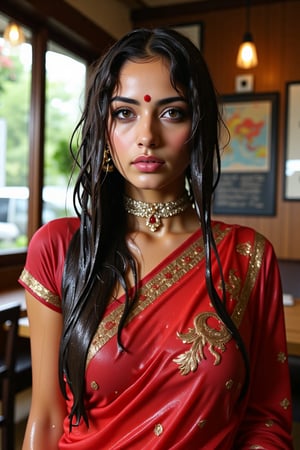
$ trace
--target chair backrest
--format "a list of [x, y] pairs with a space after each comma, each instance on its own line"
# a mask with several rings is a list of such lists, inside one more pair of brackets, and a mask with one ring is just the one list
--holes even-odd
[[10, 450], [14, 448], [14, 373], [16, 357], [16, 349], [18, 333], [18, 323], [20, 312], [20, 304], [16, 304], [8, 307], [0, 307], [1, 348], [0, 367], [0, 396], [2, 403], [2, 412], [0, 416], [0, 426], [2, 429], [2, 448], [6, 450]]

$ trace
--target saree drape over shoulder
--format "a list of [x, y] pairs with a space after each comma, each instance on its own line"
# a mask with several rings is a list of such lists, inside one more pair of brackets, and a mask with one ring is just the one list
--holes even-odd
[[[290, 449], [291, 404], [280, 277], [272, 246], [263, 236], [248, 228], [213, 222], [213, 230], [222, 264], [226, 290], [226, 304], [246, 346], [250, 361], [250, 386], [242, 400], [240, 395], [245, 379], [245, 367], [241, 352], [213, 308], [206, 290], [204, 252], [201, 231], [195, 233], [165, 259], [140, 282], [138, 300], [122, 333], [122, 341], [127, 351], [119, 351], [116, 336], [117, 328], [124, 302], [123, 296], [110, 304], [90, 346], [86, 364], [86, 405], [89, 421], [89, 428], [83, 421], [70, 432], [68, 417], [65, 421], [64, 432], [59, 444], [59, 449], [114, 450], [128, 449], [132, 450], [261, 449]], [[47, 306], [60, 312], [61, 282], [65, 253], [72, 235], [79, 226], [78, 219], [59, 219], [41, 228], [31, 242], [26, 265], [20, 278], [20, 283]], [[221, 282], [217, 262], [213, 259], [213, 276], [215, 285], [221, 294]]]

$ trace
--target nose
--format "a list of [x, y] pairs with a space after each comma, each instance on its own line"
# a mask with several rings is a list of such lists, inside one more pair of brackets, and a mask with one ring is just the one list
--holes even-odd
[[150, 117], [152, 116], [147, 114], [140, 118], [138, 129], [137, 138], [137, 144], [139, 147], [152, 148], [152, 149], [157, 147], [159, 142], [159, 133], [158, 126], [154, 117]]

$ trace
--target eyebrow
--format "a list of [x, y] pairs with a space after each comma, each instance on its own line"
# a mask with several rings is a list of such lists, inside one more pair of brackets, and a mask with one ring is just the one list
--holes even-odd
[[[157, 105], [159, 106], [163, 106], [163, 105], [179, 101], [186, 103], [187, 103], [187, 101], [184, 97], [180, 96], [172, 96], [174, 97], [170, 97], [162, 99], [156, 102]], [[136, 105], [140, 105], [140, 102], [134, 99], [126, 97], [120, 96], [116, 96], [111, 99], [111, 103], [115, 101], [119, 101], [127, 103]]]

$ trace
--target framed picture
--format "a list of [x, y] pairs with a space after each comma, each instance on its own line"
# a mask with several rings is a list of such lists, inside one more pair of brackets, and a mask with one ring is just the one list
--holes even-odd
[[202, 23], [197, 23], [193, 24], [185, 24], [173, 26], [171, 28], [182, 34], [186, 37], [190, 39], [198, 49], [202, 50], [203, 36], [203, 27]]
[[286, 110], [285, 133], [285, 157], [284, 172], [285, 170], [284, 179], [284, 198], [287, 200], [300, 200], [300, 80], [286, 83]]
[[213, 210], [214, 214], [233, 215], [275, 215], [275, 204], [277, 136], [278, 106], [279, 95], [276, 91], [272, 93], [242, 94], [227, 95], [222, 98], [221, 113], [227, 128], [222, 134], [221, 139], [222, 154], [221, 159], [221, 178], [214, 199]]

